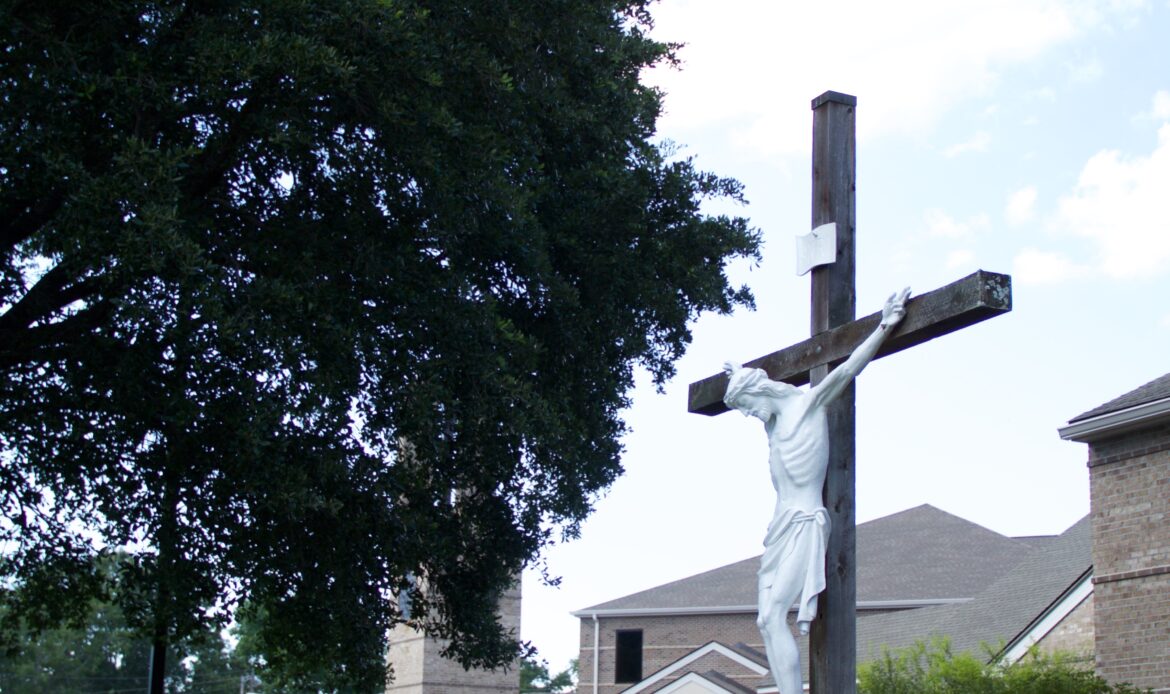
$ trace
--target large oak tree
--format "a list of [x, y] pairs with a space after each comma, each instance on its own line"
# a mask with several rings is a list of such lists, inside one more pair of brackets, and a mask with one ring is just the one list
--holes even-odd
[[[450, 640], [449, 653], [469, 665], [497, 665], [518, 653], [491, 614], [493, 599], [549, 541], [574, 532], [595, 498], [620, 472], [621, 413], [638, 366], [662, 381], [689, 339], [688, 319], [751, 301], [745, 290], [730, 288], [722, 267], [730, 257], [756, 255], [759, 240], [743, 219], [705, 216], [698, 207], [705, 197], [739, 197], [738, 185], [673, 158], [653, 140], [661, 95], [638, 81], [644, 67], [673, 60], [672, 47], [650, 40], [644, 0], [102, 0], [3, 0], [0, 4], [0, 304], [0, 574], [15, 586], [7, 612], [34, 626], [66, 622], [90, 597], [111, 594], [132, 624], [159, 643], [175, 642], [225, 619], [241, 600], [256, 608], [285, 661], [360, 689], [382, 681], [387, 628], [403, 620], [393, 596], [426, 578], [410, 621]], [[93, 557], [118, 550], [133, 557], [112, 580], [96, 569]]]

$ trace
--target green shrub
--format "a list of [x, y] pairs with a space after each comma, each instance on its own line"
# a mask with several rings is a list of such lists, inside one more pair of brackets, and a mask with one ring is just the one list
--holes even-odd
[[921, 641], [910, 647], [894, 651], [886, 650], [879, 659], [863, 664], [859, 669], [859, 694], [1137, 694], [1144, 691], [1127, 684], [1111, 685], [1096, 675], [1085, 661], [1066, 654], [1049, 655], [1033, 651], [1016, 663], [1001, 665], [968, 653], [954, 653], [946, 639], [936, 639], [929, 643]]

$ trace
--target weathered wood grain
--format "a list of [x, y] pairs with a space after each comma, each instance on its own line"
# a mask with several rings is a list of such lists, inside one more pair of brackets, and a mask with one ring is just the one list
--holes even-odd
[[[878, 351], [877, 359], [1010, 311], [1012, 306], [1011, 277], [1006, 275], [980, 270], [955, 282], [920, 296], [912, 297], [907, 305], [907, 315]], [[763, 368], [772, 379], [800, 386], [810, 382], [810, 369], [821, 364], [835, 365], [843, 361], [864, 338], [875, 329], [881, 319], [879, 311], [851, 323], [823, 332], [797, 344], [748, 362], [744, 366]], [[727, 410], [722, 401], [727, 382], [726, 374], [720, 373], [691, 384], [689, 389], [688, 408], [689, 412], [711, 415], [719, 414]]]
[[[820, 612], [809, 633], [809, 694], [851, 694], [855, 693], [856, 633], [855, 537], [854, 497], [855, 481], [855, 387], [851, 384], [828, 407], [829, 460], [822, 498], [831, 520], [831, 530], [826, 549], [825, 589], [821, 595]], [[835, 263], [813, 269], [811, 285], [811, 334], [816, 335], [852, 324], [856, 316], [855, 271], [855, 239], [856, 223], [855, 188], [856, 165], [855, 148], [855, 97], [829, 92], [814, 100], [812, 212], [812, 226], [837, 221], [837, 250]], [[828, 362], [811, 368], [810, 383], [817, 384], [828, 374]]]

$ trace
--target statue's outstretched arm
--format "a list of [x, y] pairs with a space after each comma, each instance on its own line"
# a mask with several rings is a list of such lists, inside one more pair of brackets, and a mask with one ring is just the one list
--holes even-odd
[[900, 292], [889, 297], [882, 311], [882, 318], [877, 329], [856, 348], [847, 360], [831, 372], [816, 386], [810, 390], [814, 408], [826, 406], [838, 397], [852, 381], [873, 358], [883, 342], [905, 315], [905, 305], [910, 293], [910, 288], [906, 287]]

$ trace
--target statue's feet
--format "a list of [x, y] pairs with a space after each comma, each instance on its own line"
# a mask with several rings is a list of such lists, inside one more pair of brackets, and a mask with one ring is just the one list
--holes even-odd
[[809, 632], [810, 628], [810, 623], [807, 621], [798, 621], [799, 632], [803, 636], [807, 636]]

